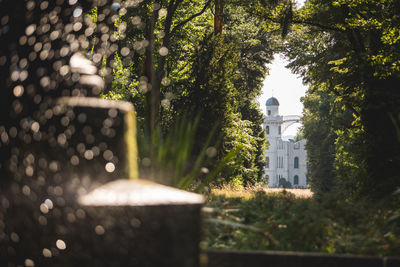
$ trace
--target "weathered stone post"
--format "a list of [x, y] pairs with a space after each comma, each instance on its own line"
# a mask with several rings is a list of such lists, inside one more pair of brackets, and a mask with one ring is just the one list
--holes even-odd
[[[91, 224], [87, 229], [92, 231], [91, 240], [82, 237], [78, 243], [87, 245], [81, 249], [93, 253], [95, 266], [199, 266], [200, 223], [201, 224], [200, 212], [203, 201], [202, 196], [142, 180], [119, 180], [107, 184], [80, 198], [79, 203], [84, 209]], [[79, 252], [71, 255], [73, 261], [85, 264], [92, 262], [85, 259], [86, 253]], [[99, 242], [102, 246], [96, 246]]]

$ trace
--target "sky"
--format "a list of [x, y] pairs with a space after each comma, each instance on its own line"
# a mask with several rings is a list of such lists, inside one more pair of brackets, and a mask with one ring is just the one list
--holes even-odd
[[[279, 111], [281, 115], [302, 115], [303, 106], [299, 99], [305, 95], [307, 88], [302, 82], [301, 78], [291, 72], [289, 69], [284, 67], [289, 63], [282, 55], [276, 54], [272, 63], [268, 65], [270, 71], [263, 84], [262, 94], [258, 99], [262, 112], [266, 115], [266, 109], [265, 104], [266, 100], [272, 96], [278, 99], [280, 104]], [[287, 129], [283, 134], [286, 135], [295, 135], [300, 124], [294, 124]], [[304, 0], [297, 0], [298, 4], [300, 7], [304, 4]]]
[[[279, 54], [276, 54], [272, 63], [268, 65], [270, 71], [263, 84], [262, 94], [258, 99], [263, 114], [266, 114], [266, 108], [265, 104], [266, 100], [272, 96], [278, 99], [280, 104], [279, 111], [281, 115], [302, 115], [303, 106], [299, 99], [306, 94], [307, 87], [302, 83], [302, 79], [293, 73], [284, 66], [289, 62]], [[284, 135], [295, 135], [300, 124], [295, 124], [288, 128], [284, 133]]]

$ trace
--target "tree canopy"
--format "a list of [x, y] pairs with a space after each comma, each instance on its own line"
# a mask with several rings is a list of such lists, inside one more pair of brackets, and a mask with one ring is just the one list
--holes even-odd
[[[193, 119], [200, 116], [193, 155], [202, 150], [202, 145], [206, 142], [211, 128], [216, 127], [215, 146], [217, 156], [209, 167], [214, 165], [231, 151], [239, 151], [234, 160], [223, 169], [220, 176], [222, 181], [234, 182], [238, 184], [252, 184], [264, 180], [264, 165], [265, 135], [262, 128], [263, 116], [256, 101], [261, 92], [262, 83], [268, 71], [266, 64], [270, 62], [279, 43], [279, 27], [270, 25], [261, 16], [255, 16], [244, 1], [187, 1], [183, 0], [153, 1], [147, 0], [132, 6], [123, 4], [115, 23], [119, 41], [119, 48], [114, 55], [113, 86], [103, 97], [129, 100], [136, 106], [138, 118], [144, 133], [154, 134], [158, 124], [165, 136], [178, 119], [184, 117]], [[132, 47], [130, 54], [131, 60], [124, 63], [126, 49]], [[150, 148], [148, 157], [155, 159], [155, 150]], [[279, 1], [271, 1], [270, 6], [277, 7]], [[259, 9], [263, 1], [259, 1], [254, 10]]]
[[290, 66], [294, 72], [301, 74], [305, 82], [311, 86], [304, 100], [305, 108], [305, 135], [308, 140], [311, 168], [311, 182], [317, 184], [317, 190], [328, 191], [336, 184], [340, 190], [347, 192], [353, 196], [369, 195], [376, 197], [385, 196], [393, 192], [400, 182], [399, 176], [396, 170], [400, 157], [400, 142], [398, 131], [400, 108], [399, 73], [399, 11], [400, 6], [398, 1], [362, 1], [350, 0], [332, 1], [308, 0], [303, 8], [293, 14], [293, 31], [291, 31], [285, 48], [286, 54], [291, 60]]
[[[222, 173], [221, 178], [242, 183], [254, 183], [263, 179], [265, 136], [261, 126], [263, 117], [255, 101], [268, 70], [266, 64], [270, 62], [275, 52], [282, 52], [289, 58], [292, 71], [302, 76], [309, 89], [303, 101], [305, 107], [303, 121], [309, 156], [309, 172], [310, 184], [314, 191], [321, 193], [334, 191], [343, 193], [350, 197], [362, 196], [379, 197], [391, 194], [400, 183], [396, 170], [400, 157], [399, 116], [400, 112], [399, 69], [399, 16], [400, 4], [394, 0], [342, 0], [332, 1], [310, 0], [299, 10], [291, 0], [259, 0], [250, 2], [239, 0], [189, 1], [181, 0], [157, 1], [147, 0], [122, 8], [115, 25], [120, 39], [120, 48], [114, 56], [114, 86], [104, 97], [130, 100], [135, 104], [142, 127], [151, 133], [158, 124], [166, 134], [179, 117], [188, 115], [192, 118], [200, 116], [195, 148], [199, 152], [212, 127], [216, 127], [219, 141], [215, 144], [219, 159], [241, 146], [236, 158]], [[131, 48], [132, 59], [128, 65], [123, 59], [126, 48]]]

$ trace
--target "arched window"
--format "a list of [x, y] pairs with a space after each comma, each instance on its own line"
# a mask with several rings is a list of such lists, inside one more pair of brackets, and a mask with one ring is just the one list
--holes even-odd
[[271, 110], [268, 110], [268, 116], [272, 115], [271, 114]]
[[294, 168], [299, 168], [299, 159], [300, 158], [296, 157], [294, 159]]
[[266, 168], [269, 168], [270, 162], [270, 161], [269, 157], [266, 157]]
[[298, 185], [299, 183], [299, 179], [298, 175], [295, 175], [294, 178], [293, 183], [294, 185]]
[[269, 126], [266, 126], [266, 134], [269, 134]]

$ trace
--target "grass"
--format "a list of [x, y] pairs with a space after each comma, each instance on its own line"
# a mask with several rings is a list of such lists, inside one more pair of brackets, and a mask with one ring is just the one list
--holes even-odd
[[389, 220], [393, 215], [393, 211], [364, 202], [348, 202], [343, 200], [333, 199], [318, 201], [312, 197], [312, 193], [308, 190], [302, 189], [267, 189], [259, 186], [243, 189], [226, 186], [212, 189], [208, 197], [208, 202], [204, 210], [205, 221], [204, 240], [208, 248], [217, 249], [301, 251], [348, 254], [383, 255], [400, 255], [400, 228], [398, 222]]
[[200, 120], [200, 116], [196, 116], [194, 120], [189, 119], [186, 115], [181, 118], [178, 118], [168, 132], [164, 134], [160, 125], [157, 125], [152, 134], [145, 128], [138, 133], [138, 148], [140, 161], [139, 168], [140, 176], [153, 181], [187, 190], [189, 188], [193, 191], [200, 192], [206, 188], [218, 175], [225, 166], [238, 154], [242, 147], [240, 145], [219, 159], [207, 152], [211, 148], [218, 143], [218, 138], [215, 138], [216, 125], [211, 129], [206, 140], [202, 145], [200, 151], [196, 151], [195, 144], [196, 136], [198, 132], [198, 125]]
[[233, 198], [238, 197], [245, 199], [249, 199], [254, 196], [255, 193], [263, 190], [266, 194], [270, 194], [286, 192], [293, 194], [297, 198], [312, 198], [313, 194], [310, 189], [294, 189], [272, 188], [266, 188], [263, 186], [255, 186], [246, 188], [242, 187], [241, 188], [237, 188], [230, 186], [223, 186], [221, 187], [212, 189], [211, 194], [217, 196], [224, 196], [229, 198]]

